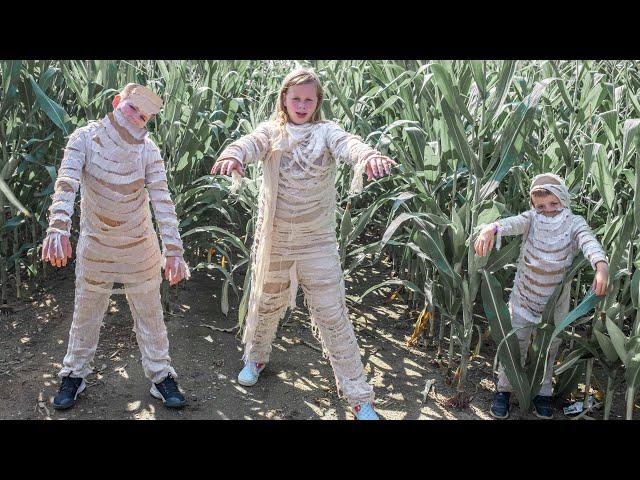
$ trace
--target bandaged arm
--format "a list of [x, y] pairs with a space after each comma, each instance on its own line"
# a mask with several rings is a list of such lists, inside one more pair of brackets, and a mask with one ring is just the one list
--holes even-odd
[[145, 167], [145, 183], [148, 191], [162, 242], [163, 268], [167, 257], [179, 257], [180, 261], [184, 264], [188, 278], [188, 268], [183, 259], [183, 246], [178, 229], [179, 222], [178, 222], [173, 201], [170, 196], [167, 183], [166, 172], [163, 159], [157, 146], [153, 144], [148, 150]]
[[605, 253], [602, 247], [595, 237], [592, 231], [584, 218], [577, 215], [574, 224], [574, 230], [572, 233], [572, 238], [577, 244], [578, 248], [582, 251], [585, 258], [589, 261], [595, 271], [597, 262], [605, 262], [608, 266], [608, 261]]
[[363, 178], [368, 160], [372, 157], [377, 156], [382, 156], [380, 152], [374, 149], [362, 141], [361, 137], [349, 133], [333, 122], [327, 122], [327, 135], [326, 139], [328, 148], [332, 155], [337, 161], [346, 163], [352, 166], [354, 170], [354, 174], [349, 194], [359, 193], [363, 187]]
[[254, 163], [264, 158], [269, 151], [271, 139], [269, 126], [266, 122], [257, 126], [253, 132], [244, 136], [228, 145], [218, 157], [218, 161], [229, 159], [235, 159], [243, 165], [250, 163]]
[[495, 248], [499, 251], [501, 244], [501, 240], [503, 235], [509, 236], [522, 235], [528, 231], [531, 219], [531, 211], [528, 211], [521, 214], [501, 219], [493, 223], [495, 235], [496, 235], [495, 244]]
[[64, 257], [60, 240], [61, 236], [69, 237], [71, 229], [76, 195], [80, 185], [80, 181], [86, 157], [86, 142], [85, 133], [81, 130], [76, 130], [69, 138], [63, 156], [54, 187], [54, 192], [51, 197], [53, 202], [49, 208], [49, 226], [46, 232], [48, 237], [53, 244], [58, 257]]

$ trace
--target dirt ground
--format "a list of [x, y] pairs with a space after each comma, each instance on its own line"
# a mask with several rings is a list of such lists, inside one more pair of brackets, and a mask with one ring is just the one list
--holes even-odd
[[[270, 362], [256, 386], [245, 388], [237, 383], [236, 376], [241, 367], [242, 344], [236, 333], [221, 332], [208, 327], [233, 328], [238, 314], [233, 304], [227, 318], [220, 311], [219, 282], [206, 272], [195, 272], [191, 280], [171, 296], [176, 314], [165, 316], [170, 342], [170, 354], [189, 404], [182, 410], [168, 410], [149, 394], [150, 383], [144, 376], [129, 310], [123, 295], [113, 295], [104, 322], [94, 364], [94, 374], [87, 377], [88, 387], [71, 410], [55, 411], [51, 404], [58, 387], [57, 373], [66, 350], [73, 308], [74, 274], [71, 266], [51, 273], [45, 284], [29, 289], [23, 302], [13, 302], [0, 318], [0, 419], [353, 419], [347, 403], [337, 395], [333, 373], [309, 327], [309, 318], [305, 308], [298, 308], [279, 328]], [[471, 361], [467, 390], [473, 395], [469, 407], [461, 411], [444, 405], [456, 389], [447, 382], [435, 360], [435, 349], [422, 342], [416, 348], [406, 346], [418, 313], [408, 311], [403, 301], [388, 302], [389, 290], [382, 290], [366, 297], [358, 312], [351, 310], [367, 376], [376, 393], [375, 406], [381, 417], [388, 420], [415, 419], [490, 419], [489, 410], [494, 384], [492, 369], [494, 351], [491, 341], [487, 341], [480, 355]], [[361, 268], [356, 276], [347, 278], [347, 295], [356, 295], [389, 277], [370, 268]], [[536, 418], [514, 407], [510, 419]], [[433, 385], [424, 402], [423, 390], [430, 379]], [[232, 293], [231, 304], [239, 303]], [[300, 291], [297, 304], [303, 305]], [[562, 412], [556, 412], [556, 418], [562, 418]]]

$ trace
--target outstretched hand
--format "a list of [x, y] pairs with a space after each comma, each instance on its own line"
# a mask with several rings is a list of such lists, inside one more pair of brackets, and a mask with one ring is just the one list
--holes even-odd
[[389, 157], [381, 155], [376, 155], [369, 158], [366, 165], [367, 180], [370, 181], [375, 177], [377, 178], [389, 175], [391, 171], [391, 167], [397, 165], [397, 163]]
[[495, 232], [495, 228], [494, 223], [486, 226], [482, 229], [474, 243], [474, 248], [477, 256], [483, 257], [487, 255], [492, 250], [494, 243]]
[[609, 265], [605, 262], [601, 261], [596, 264], [596, 272], [592, 286], [594, 291], [597, 296], [601, 296], [605, 295], [607, 289], [609, 272]]
[[172, 286], [178, 283], [185, 278], [186, 274], [186, 267], [179, 257], [166, 257], [164, 276], [169, 282], [170, 286]]
[[57, 234], [59, 233], [52, 233], [47, 235], [43, 243], [41, 260], [45, 262], [50, 262], [52, 266], [57, 267], [66, 266], [69, 260], [72, 256], [72, 247], [68, 236]]
[[231, 175], [232, 171], [236, 171], [242, 176], [244, 176], [244, 169], [242, 163], [237, 160], [233, 158], [227, 157], [228, 158], [218, 159], [213, 166], [210, 173], [212, 175], [216, 175], [219, 171], [220, 175]]

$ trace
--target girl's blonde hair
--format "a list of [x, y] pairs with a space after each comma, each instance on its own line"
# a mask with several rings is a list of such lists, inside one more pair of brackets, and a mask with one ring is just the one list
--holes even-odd
[[286, 111], [285, 100], [285, 96], [291, 86], [305, 84], [314, 84], [316, 88], [316, 92], [318, 99], [316, 108], [311, 117], [310, 122], [316, 122], [323, 119], [321, 106], [324, 95], [323, 89], [319, 79], [315, 72], [310, 68], [299, 67], [290, 72], [284, 79], [279, 92], [275, 115], [276, 121], [280, 126], [284, 125], [289, 121], [289, 117]]

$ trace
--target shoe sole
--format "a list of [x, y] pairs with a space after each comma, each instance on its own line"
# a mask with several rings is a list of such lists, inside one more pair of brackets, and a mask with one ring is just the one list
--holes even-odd
[[252, 382], [248, 382], [240, 379], [239, 377], [237, 380], [240, 385], [250, 387], [250, 386], [254, 386], [258, 381], [258, 379]]
[[73, 403], [70, 404], [66, 406], [61, 406], [63, 405], [57, 406], [54, 402], [53, 407], [56, 410], [65, 410], [70, 408], [74, 406], [79, 395], [81, 393], [86, 389], [86, 383], [83, 378], [83, 380], [81, 384], [75, 394]]
[[358, 416], [354, 414], [355, 420], [360, 421], [376, 421], [381, 419], [378, 416], [374, 417], [359, 418]]
[[265, 367], [264, 367], [258, 371], [258, 376], [255, 381], [251, 382], [246, 382], [248, 381], [243, 380], [239, 377], [237, 377], [237, 380], [240, 385], [249, 387], [252, 386], [253, 386], [258, 382], [260, 373], [264, 370]]
[[546, 420], [551, 420], [553, 419], [553, 415], [549, 416], [543, 416], [539, 414], [535, 408], [533, 410], [533, 414], [538, 418]]
[[508, 418], [509, 416], [509, 412], [508, 410], [505, 416], [499, 416], [495, 414], [490, 410], [490, 415], [495, 418], [498, 419], [502, 420]]
[[152, 384], [150, 391], [151, 396], [162, 401], [164, 405], [168, 408], [181, 408], [185, 406], [186, 404], [186, 400], [180, 404], [178, 405], [167, 405], [166, 401], [155, 385], [156, 384]]

